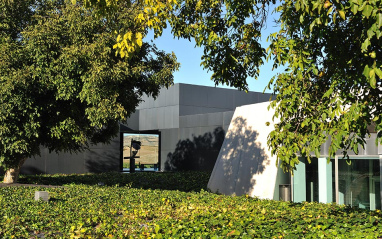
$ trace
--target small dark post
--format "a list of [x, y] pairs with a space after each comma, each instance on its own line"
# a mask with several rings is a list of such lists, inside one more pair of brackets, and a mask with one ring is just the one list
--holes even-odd
[[141, 142], [133, 139], [131, 140], [130, 153], [130, 173], [134, 173], [135, 171], [135, 158], [139, 158], [139, 156], [136, 156], [138, 152], [141, 147]]
[[134, 157], [130, 157], [130, 173], [134, 173], [135, 171], [135, 158]]

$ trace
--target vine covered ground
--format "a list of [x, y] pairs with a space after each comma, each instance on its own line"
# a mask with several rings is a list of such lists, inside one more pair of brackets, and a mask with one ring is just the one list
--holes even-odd
[[[182, 173], [147, 173], [125, 174], [114, 173], [75, 175], [54, 175], [22, 176], [20, 180], [21, 184], [31, 184], [35, 186], [8, 186], [0, 187], [0, 238], [225, 238], [229, 237], [238, 238], [374, 238], [382, 237], [382, 215], [379, 210], [371, 211], [330, 204], [310, 203], [311, 202], [296, 203], [257, 199], [246, 196], [226, 196], [208, 192], [206, 186], [210, 174], [205, 172], [184, 172]], [[49, 192], [51, 199], [47, 202], [34, 200], [34, 192], [40, 190]], [[48, 187], [42, 185], [57, 185]]]

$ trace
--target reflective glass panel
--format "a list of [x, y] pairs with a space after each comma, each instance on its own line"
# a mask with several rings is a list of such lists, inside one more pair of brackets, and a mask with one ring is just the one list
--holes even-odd
[[339, 203], [361, 208], [373, 210], [377, 209], [381, 209], [380, 184], [380, 173], [379, 160], [354, 159], [349, 166], [345, 160], [338, 160], [339, 199]]
[[147, 134], [127, 133], [123, 133], [123, 171], [129, 171], [133, 166], [135, 171], [157, 171], [159, 167], [159, 134]]

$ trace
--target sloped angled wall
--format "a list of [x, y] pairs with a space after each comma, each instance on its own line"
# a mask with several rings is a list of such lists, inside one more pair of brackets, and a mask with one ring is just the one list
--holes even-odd
[[[276, 182], [278, 169], [276, 165], [276, 156], [272, 157], [267, 145], [267, 136], [274, 128], [274, 122], [272, 122], [273, 110], [268, 111], [269, 102], [261, 103], [237, 107], [225, 137], [223, 144], [216, 162], [207, 187], [213, 192], [217, 192], [227, 195], [240, 195], [247, 194], [253, 197], [258, 197], [264, 199], [274, 199], [275, 195], [275, 187], [278, 193], [278, 185], [276, 186]], [[266, 126], [267, 121], [270, 125]]]

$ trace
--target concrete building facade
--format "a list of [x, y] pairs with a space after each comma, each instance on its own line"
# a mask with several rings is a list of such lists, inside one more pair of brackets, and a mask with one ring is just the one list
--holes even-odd
[[[376, 132], [371, 133], [365, 148], [359, 150], [359, 154], [349, 153], [352, 164], [348, 165], [341, 157], [341, 151], [336, 157], [328, 159], [328, 149], [329, 141], [322, 145], [320, 158], [314, 158], [310, 164], [302, 157], [293, 176], [284, 173], [276, 164], [276, 158], [270, 154], [267, 144], [267, 137], [276, 123], [272, 121], [273, 111], [268, 109], [270, 95], [254, 92], [245, 93], [236, 90], [183, 84], [176, 84], [168, 89], [162, 89], [157, 99], [145, 97], [133, 115], [120, 127], [121, 133], [138, 132], [160, 132], [159, 170], [213, 170], [207, 187], [212, 191], [230, 195], [247, 194], [254, 197], [278, 200], [282, 198], [296, 202], [315, 201], [326, 203], [334, 202], [372, 210], [381, 208], [381, 195], [382, 147], [375, 145]], [[27, 160], [20, 172], [27, 174], [36, 173], [76, 173], [120, 171], [122, 159], [122, 137], [117, 135], [108, 145], [94, 145], [87, 151], [75, 155], [50, 153], [43, 148], [41, 156]]]
[[162, 89], [157, 99], [149, 97], [144, 97], [142, 102], [134, 113], [127, 122], [128, 127], [136, 131], [159, 130], [161, 134], [161, 150], [160, 155], [161, 161], [160, 170], [212, 170], [229, 125], [236, 107], [243, 105], [269, 101], [271, 94], [265, 94], [257, 92], [245, 92], [236, 90], [185, 84], [176, 84], [168, 89]]
[[[184, 84], [176, 84], [166, 89], [162, 89], [159, 95], [155, 100], [151, 97], [143, 97], [142, 103], [137, 107], [136, 112], [124, 123], [120, 125], [121, 132], [134, 132], [157, 131], [161, 133], [160, 170], [212, 170], [225, 135], [236, 107], [243, 105], [268, 101], [272, 95], [255, 92], [245, 92], [237, 90]], [[44, 173], [79, 173], [113, 171], [119, 171], [121, 167], [121, 138], [119, 134], [107, 146], [102, 144], [90, 146], [90, 150], [75, 154], [63, 153], [57, 154], [46, 149], [41, 149], [41, 155], [27, 160], [21, 169], [21, 173], [27, 174]]]
[[261, 103], [243, 106], [236, 109], [208, 184], [209, 190], [229, 195], [240, 195], [247, 194], [253, 197], [278, 200], [282, 197], [285, 187], [287, 187], [288, 199], [294, 202], [313, 201], [325, 203], [332, 203], [343, 204], [371, 210], [381, 209], [382, 188], [381, 184], [382, 174], [382, 145], [376, 145], [375, 140], [377, 136], [377, 132], [372, 132], [370, 138], [365, 139], [367, 143], [365, 149], [359, 148], [358, 155], [351, 151], [347, 151], [350, 158], [350, 166], [342, 157], [342, 152], [337, 152], [335, 157], [330, 158], [328, 150], [331, 139], [321, 146], [320, 158], [313, 158], [310, 164], [306, 159], [301, 157], [293, 176], [289, 173], [285, 174], [276, 164], [276, 157], [271, 154], [267, 146], [267, 136], [272, 131], [277, 120], [271, 121], [274, 114], [272, 109], [268, 110], [269, 102]]

